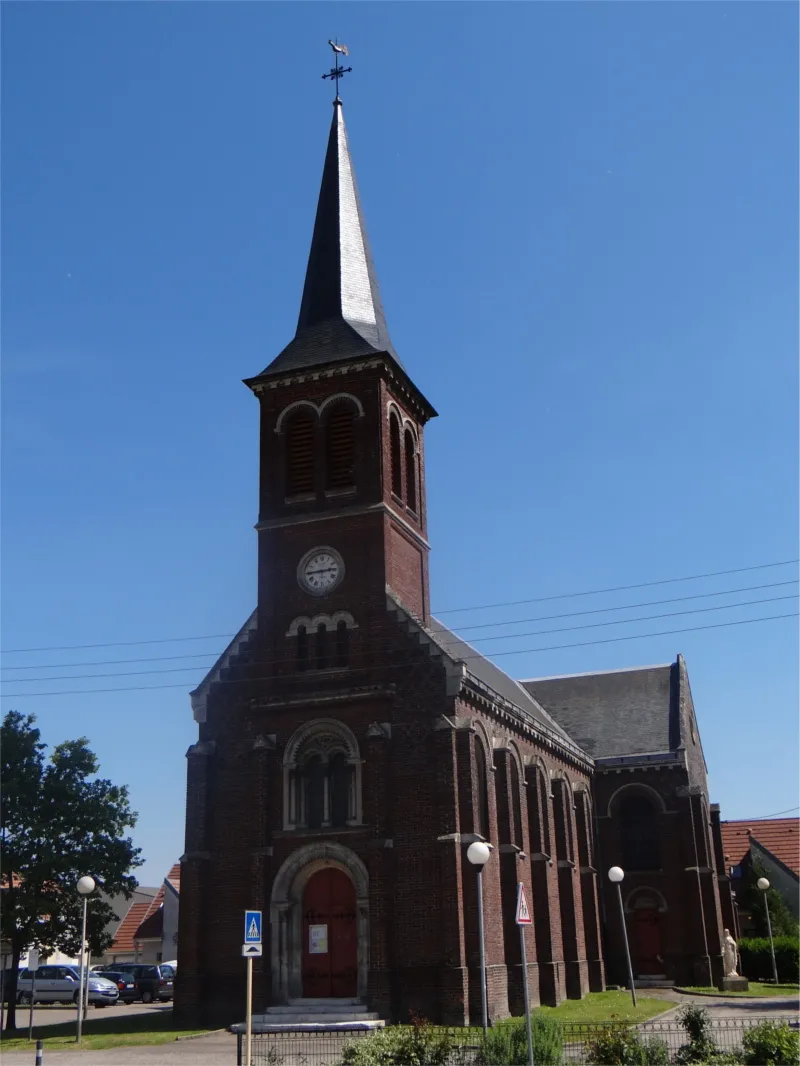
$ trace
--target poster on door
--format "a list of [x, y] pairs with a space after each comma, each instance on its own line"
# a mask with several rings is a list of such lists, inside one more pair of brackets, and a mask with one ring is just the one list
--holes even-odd
[[309, 954], [328, 954], [328, 926], [326, 925], [309, 925]]

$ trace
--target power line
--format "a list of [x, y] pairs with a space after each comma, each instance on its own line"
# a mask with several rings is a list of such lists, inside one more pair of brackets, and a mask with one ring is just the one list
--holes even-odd
[[[799, 558], [788, 560], [696, 575], [666, 579], [594, 590], [589, 590], [514, 601], [508, 601], [484, 606], [466, 607], [433, 612], [438, 615], [476, 610], [483, 610], [503, 606], [514, 606], [529, 603], [542, 602], [615, 592], [722, 576], [790, 565], [800, 562]], [[0, 654], [20, 654], [46, 651], [79, 650], [124, 646], [128, 647], [175, 642], [197, 641], [211, 639], [231, 639], [233, 633], [153, 639], [58, 646], [46, 646], [31, 648], [3, 649]]]
[[643, 601], [633, 604], [629, 604], [542, 616], [488, 623], [482, 623], [459, 627], [459, 632], [464, 632], [475, 629], [492, 628], [507, 625], [580, 616], [639, 608], [644, 607], [731, 595], [747, 591], [753, 591], [799, 584], [797, 579], [790, 580], [721, 591], [695, 594], [652, 601]]
[[[530, 636], [572, 632], [594, 628], [624, 625], [646, 621], [733, 609], [746, 606], [797, 599], [793, 594], [720, 605], [655, 614], [624, 619], [616, 619], [569, 626], [475, 638], [481, 642], [496, 641], [506, 641]], [[13, 678], [7, 680], [13, 683], [33, 683], [60, 680], [138, 676], [195, 670], [196, 664], [183, 667], [176, 667], [76, 675], [59, 675], [47, 677]], [[360, 642], [360, 650], [378, 653], [391, 650], [392, 643], [383, 638], [372, 640], [366, 638]], [[440, 642], [445, 648], [464, 643], [456, 633], [451, 641], [443, 638]], [[296, 662], [296, 653], [290, 657], [271, 660], [273, 666]], [[215, 660], [211, 660], [207, 665], [211, 666]], [[65, 664], [70, 666], [79, 664]]]
[[688, 576], [646, 582], [609, 588], [576, 592], [543, 597], [476, 606], [451, 609], [435, 612], [439, 614], [447, 614], [490, 609], [503, 606], [511, 606], [530, 603], [601, 594], [620, 591], [626, 591], [645, 587], [696, 580], [794, 564], [800, 560], [795, 559], [785, 561]]
[[[649, 633], [629, 635], [551, 646], [496, 652], [493, 656], [517, 655], [598, 645], [632, 640], [702, 631], [790, 618], [800, 617], [799, 611], [752, 619], [746, 619]], [[173, 688], [186, 688], [188, 682], [163, 685], [131, 686], [102, 689], [65, 690], [45, 692], [5, 694], [3, 698], [9, 699], [80, 694], [99, 694], [134, 691], [149, 691]], [[261, 676], [218, 681], [214, 684], [240, 684], [274, 680], [274, 676]], [[391, 669], [406, 669], [419, 664], [419, 660], [410, 660], [388, 664], [379, 668], [379, 673]], [[310, 675], [305, 673], [302, 677], [280, 677], [281, 684], [308, 682]], [[375, 667], [349, 668], [349, 675], [375, 672]], [[459, 660], [467, 661], [476, 658], [488, 658], [479, 653], [473, 655], [459, 656]]]
[[723, 820], [723, 824], [732, 821], [738, 821], [750, 823], [775, 818], [785, 814], [789, 814], [794, 812], [800, 810], [800, 807], [793, 808], [765, 816], [759, 816], [755, 818], [745, 819], [729, 819]]
[[[628, 604], [541, 616], [460, 627], [459, 633], [475, 629], [492, 628], [541, 621], [546, 621], [627, 610], [650, 606], [732, 595], [747, 591], [752, 591], [797, 585], [797, 579], [700, 594]], [[212, 652], [113, 660], [84, 661], [68, 663], [20, 665], [0, 668], [5, 672], [63, 668], [74, 668], [82, 666], [122, 665], [149, 662], [158, 662], [191, 659], [206, 659]], [[717, 610], [733, 608], [751, 603], [769, 602], [760, 599], [722, 605], [712, 609]], [[530, 635], [509, 633], [499, 637], [473, 636], [475, 640], [491, 640]], [[664, 615], [656, 615], [640, 618], [630, 618], [607, 624], [622, 624]], [[673, 612], [679, 614], [693, 613], [688, 612]]]

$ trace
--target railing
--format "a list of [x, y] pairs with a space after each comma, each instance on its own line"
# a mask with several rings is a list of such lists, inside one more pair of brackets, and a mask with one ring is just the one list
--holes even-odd
[[[324, 1032], [283, 1031], [267, 1033], [253, 1033], [251, 1066], [342, 1066], [345, 1049], [357, 1041], [370, 1040], [375, 1032], [333, 1031]], [[664, 1021], [657, 1020], [636, 1025], [613, 1022], [598, 1024], [563, 1024], [563, 1066], [592, 1066], [591, 1047], [595, 1040], [613, 1030], [634, 1032], [646, 1046], [661, 1045], [646, 1061], [675, 1063], [678, 1051], [690, 1041], [685, 1029], [674, 1017]], [[760, 1011], [756, 1017], [733, 1017], [708, 1020], [708, 1034], [720, 1052], [735, 1053], [741, 1049], [744, 1033], [767, 1020], [789, 1024], [792, 1029], [798, 1030], [798, 1016], [777, 1016]], [[482, 1041], [480, 1029], [452, 1029], [435, 1026], [435, 1034], [447, 1037], [452, 1045], [444, 1066], [475, 1066], [479, 1061]], [[237, 1066], [244, 1066], [244, 1035], [239, 1032], [237, 1043]], [[444, 1060], [437, 1056], [436, 1063], [442, 1066]], [[390, 1027], [376, 1032], [390, 1032]]]

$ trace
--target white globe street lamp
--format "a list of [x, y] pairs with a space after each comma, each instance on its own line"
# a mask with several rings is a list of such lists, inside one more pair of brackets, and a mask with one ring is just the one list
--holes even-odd
[[477, 875], [477, 887], [480, 963], [481, 998], [482, 1004], [482, 1026], [485, 1033], [488, 1027], [488, 1014], [486, 974], [483, 904], [482, 872], [491, 855], [491, 846], [481, 841], [474, 841], [467, 850], [467, 859], [476, 867]]
[[609, 880], [616, 886], [619, 904], [620, 915], [627, 966], [630, 989], [632, 998], [633, 1006], [636, 1007], [636, 995], [627, 930], [623, 903], [621, 891], [621, 884], [625, 875], [623, 869], [617, 866], [609, 868], [608, 874]]
[[87, 1008], [88, 998], [88, 961], [86, 957], [86, 933], [88, 896], [95, 890], [96, 884], [91, 876], [86, 875], [79, 879], [76, 886], [78, 894], [83, 898], [82, 931], [81, 938], [79, 981], [77, 1029], [77, 1044], [81, 1044], [82, 1034], [82, 1023]]
[[765, 877], [760, 877], [757, 881], [757, 886], [764, 894], [764, 904], [771, 950], [773, 975], [774, 983], [778, 985], [778, 977], [772, 930], [767, 897], [767, 891], [770, 887], [770, 881]]

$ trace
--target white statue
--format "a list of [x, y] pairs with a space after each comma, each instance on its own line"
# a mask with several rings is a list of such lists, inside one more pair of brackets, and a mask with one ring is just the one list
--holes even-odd
[[736, 942], [732, 937], [728, 929], [724, 929], [723, 946], [724, 972], [726, 977], [738, 977], [737, 963], [738, 951]]

